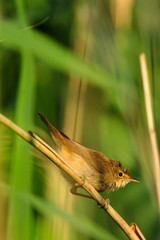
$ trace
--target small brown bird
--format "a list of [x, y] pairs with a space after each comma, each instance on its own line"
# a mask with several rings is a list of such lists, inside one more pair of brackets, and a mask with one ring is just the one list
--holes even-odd
[[[107, 157], [103, 154], [94, 150], [87, 148], [76, 142], [72, 140], [63, 133], [58, 131], [40, 112], [39, 114], [42, 120], [48, 128], [53, 139], [54, 144], [54, 148], [58, 153], [58, 154], [62, 156], [65, 161], [71, 165], [77, 175], [92, 185], [98, 192], [102, 192], [106, 191], [108, 192], [113, 191], [121, 187], [125, 187], [129, 182], [140, 182], [137, 180], [132, 178], [129, 173], [129, 170], [124, 168], [119, 161], [111, 159]], [[73, 186], [70, 191], [74, 194], [86, 197], [89, 197], [83, 194], [77, 193], [77, 186]]]

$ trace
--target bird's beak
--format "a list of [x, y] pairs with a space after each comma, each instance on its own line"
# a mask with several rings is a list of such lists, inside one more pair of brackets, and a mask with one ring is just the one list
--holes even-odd
[[130, 178], [130, 181], [139, 183], [141, 182], [135, 179], [131, 178]]

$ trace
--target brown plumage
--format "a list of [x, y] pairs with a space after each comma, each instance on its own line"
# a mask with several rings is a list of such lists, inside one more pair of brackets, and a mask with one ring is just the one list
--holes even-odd
[[[132, 178], [129, 173], [129, 170], [124, 168], [119, 161], [111, 159], [107, 157], [103, 154], [94, 150], [87, 148], [76, 142], [72, 140], [63, 133], [58, 131], [40, 112], [39, 114], [42, 120], [48, 128], [53, 139], [54, 145], [55, 150], [71, 165], [77, 175], [81, 177], [85, 180], [89, 182], [98, 192], [108, 191], [113, 191], [121, 187], [123, 187], [130, 182], [140, 182], [137, 180]], [[83, 194], [76, 193], [77, 187], [74, 186], [71, 190], [71, 192], [78, 195], [83, 196]]]

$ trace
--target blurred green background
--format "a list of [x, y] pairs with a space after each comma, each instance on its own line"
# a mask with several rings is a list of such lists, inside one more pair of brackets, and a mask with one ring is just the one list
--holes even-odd
[[[34, 131], [50, 144], [53, 144], [47, 130], [37, 115], [38, 111], [42, 112], [58, 129], [63, 131], [71, 137], [86, 146], [102, 152], [112, 158], [120, 160], [125, 167], [129, 167], [131, 176], [140, 180], [140, 184], [129, 183], [126, 188], [103, 195], [110, 199], [111, 204], [120, 215], [130, 224], [134, 222], [139, 226], [146, 239], [160, 239], [160, 221], [155, 188], [152, 154], [148, 134], [139, 62], [139, 54], [144, 52], [147, 58], [154, 114], [158, 139], [160, 126], [160, 111], [159, 104], [160, 98], [159, 69], [160, 55], [160, 1], [110, 0], [85, 1], [45, 0], [18, 0], [14, 1], [8, 0], [1, 3], [0, 16], [0, 112], [12, 120], [23, 129]], [[103, 210], [99, 209], [94, 201], [72, 196], [69, 192], [69, 187], [61, 176], [57, 167], [52, 164], [43, 156], [0, 123], [0, 239], [16, 240], [23, 239], [49, 240], [72, 239], [128, 239], [123, 232]]]

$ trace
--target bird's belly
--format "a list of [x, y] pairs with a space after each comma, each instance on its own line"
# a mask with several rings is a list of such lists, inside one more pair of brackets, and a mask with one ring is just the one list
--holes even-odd
[[91, 166], [80, 156], [76, 154], [72, 155], [74, 154], [71, 155], [65, 151], [64, 153], [62, 150], [61, 154], [64, 159], [70, 166], [75, 173], [85, 181], [85, 180], [93, 186], [96, 190], [100, 192], [105, 191], [106, 187], [104, 183], [101, 178], [101, 174], [99, 173]]

